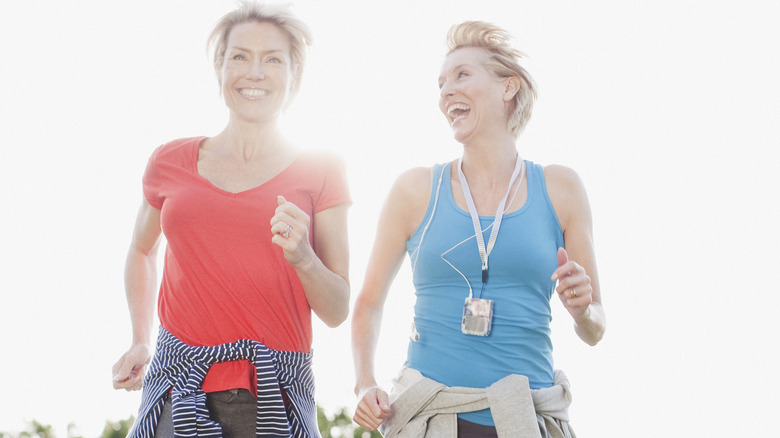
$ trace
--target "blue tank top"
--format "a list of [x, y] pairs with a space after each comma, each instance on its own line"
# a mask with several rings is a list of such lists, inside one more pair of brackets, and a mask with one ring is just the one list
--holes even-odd
[[[557, 248], [564, 246], [562, 231], [547, 193], [542, 166], [526, 161], [528, 194], [525, 204], [518, 210], [504, 215], [494, 248], [489, 258], [489, 277], [483, 288], [481, 263], [470, 214], [456, 205], [450, 183], [451, 164], [434, 165], [432, 193], [426, 216], [406, 245], [413, 268], [413, 281], [417, 292], [413, 318], [420, 338], [409, 343], [406, 366], [419, 370], [425, 376], [449, 386], [484, 388], [510, 374], [527, 375], [532, 389], [550, 387], [555, 383], [550, 332], [551, 312], [550, 301], [555, 285], [549, 278], [557, 267]], [[461, 327], [464, 301], [470, 292], [464, 276], [470, 281], [474, 297], [493, 300], [493, 316], [491, 333], [486, 337], [462, 334]], [[463, 419], [485, 425], [494, 425], [489, 410], [458, 415]], [[485, 242], [489, 239], [494, 217], [480, 216]], [[442, 180], [437, 202], [436, 195], [440, 173]], [[442, 257], [460, 271], [463, 276], [447, 263]]]

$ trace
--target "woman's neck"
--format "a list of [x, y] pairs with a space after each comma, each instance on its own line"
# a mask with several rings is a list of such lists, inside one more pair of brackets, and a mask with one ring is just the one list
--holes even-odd
[[274, 154], [287, 143], [278, 128], [276, 123], [263, 124], [231, 119], [223, 131], [214, 138], [216, 145], [226, 154], [248, 161], [254, 158], [263, 157]]
[[505, 187], [514, 170], [518, 154], [514, 138], [495, 138], [480, 142], [464, 143], [464, 147], [462, 159], [462, 170], [470, 185], [474, 184], [492, 187], [498, 185]]

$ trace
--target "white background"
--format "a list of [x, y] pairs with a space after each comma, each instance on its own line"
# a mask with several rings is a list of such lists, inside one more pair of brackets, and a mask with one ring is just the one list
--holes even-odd
[[[359, 291], [381, 204], [393, 179], [404, 169], [446, 161], [461, 153], [437, 107], [437, 81], [446, 32], [452, 24], [469, 19], [487, 20], [507, 28], [530, 58], [526, 64], [541, 89], [530, 125], [518, 145], [522, 157], [542, 163], [559, 163], [576, 168], [587, 186], [594, 214], [597, 254], [609, 331], [595, 349], [577, 340], [567, 314], [555, 299], [553, 324], [556, 366], [566, 370], [574, 388], [573, 425], [581, 437], [766, 436], [780, 412], [777, 377], [780, 292], [777, 277], [779, 200], [780, 39], [775, 1], [544, 1], [296, 1], [295, 12], [309, 24], [315, 37], [301, 93], [285, 117], [286, 133], [302, 146], [334, 150], [346, 159], [354, 204], [350, 212], [351, 279], [354, 297]], [[141, 394], [112, 390], [110, 367], [130, 343], [130, 330], [122, 283], [123, 263], [141, 193], [140, 179], [148, 156], [156, 146], [173, 138], [216, 134], [224, 126], [227, 114], [205, 53], [205, 40], [214, 22], [234, 5], [228, 0], [44, 1], [4, 1], [0, 18], [0, 204], [2, 208], [0, 234], [0, 431], [20, 431], [32, 418], [51, 425], [62, 438], [71, 422], [84, 437], [98, 437], [106, 420], [124, 419], [135, 413]], [[348, 322], [336, 330], [315, 325], [317, 401], [329, 411], [355, 406]], [[377, 366], [380, 379], [387, 383], [404, 360], [413, 293], [406, 265], [395, 282], [387, 307]]]

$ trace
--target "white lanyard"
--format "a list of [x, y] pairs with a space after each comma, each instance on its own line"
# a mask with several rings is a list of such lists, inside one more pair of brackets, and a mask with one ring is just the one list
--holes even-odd
[[481, 226], [474, 202], [469, 189], [465, 176], [462, 171], [462, 158], [459, 159], [458, 168], [459, 177], [463, 190], [464, 195], [472, 220], [480, 256], [482, 263], [482, 283], [486, 282], [488, 273], [488, 258], [491, 253], [497, 237], [504, 211], [504, 207], [511, 188], [522, 168], [522, 161], [518, 154], [514, 171], [510, 180], [506, 193], [498, 207], [492, 227], [491, 233], [487, 247], [485, 245]]

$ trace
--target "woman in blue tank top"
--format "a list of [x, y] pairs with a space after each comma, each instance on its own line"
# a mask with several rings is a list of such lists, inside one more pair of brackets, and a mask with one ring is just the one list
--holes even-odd
[[[517, 61], [523, 54], [509, 45], [506, 31], [484, 22], [467, 22], [453, 27], [448, 34], [449, 51], [439, 75], [440, 108], [464, 152], [458, 160], [428, 168], [410, 169], [397, 179], [384, 206], [364, 285], [355, 304], [353, 320], [353, 348], [359, 401], [354, 420], [369, 431], [381, 427], [386, 436], [402, 434], [442, 433], [446, 436], [525, 436], [516, 432], [525, 427], [521, 408], [530, 406], [532, 429], [538, 427], [544, 436], [554, 427], [568, 437], [568, 380], [554, 369], [550, 337], [551, 297], [555, 293], [574, 320], [577, 336], [592, 346], [603, 337], [605, 324], [593, 245], [590, 207], [581, 181], [573, 170], [554, 165], [544, 167], [519, 157], [516, 141], [528, 121], [536, 95], [534, 82]], [[376, 385], [373, 364], [383, 305], [397, 269], [407, 253], [411, 262], [416, 295], [413, 330], [405, 368], [390, 396]], [[522, 376], [522, 391], [511, 389], [510, 394], [526, 391], [528, 399], [501, 404], [493, 394], [509, 386], [507, 376]], [[560, 407], [551, 413], [544, 410], [542, 400]]]

